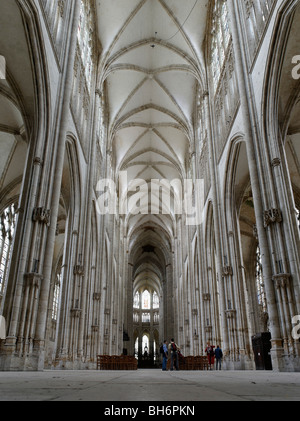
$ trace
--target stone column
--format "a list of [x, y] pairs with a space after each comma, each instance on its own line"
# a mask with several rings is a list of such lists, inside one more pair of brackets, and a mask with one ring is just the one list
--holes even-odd
[[55, 241], [61, 186], [63, 168], [65, 151], [65, 143], [67, 134], [70, 102], [71, 98], [73, 77], [75, 56], [77, 40], [77, 31], [80, 12], [80, 2], [75, 2], [72, 10], [73, 18], [69, 33], [70, 35], [70, 41], [68, 50], [69, 54], [68, 59], [64, 73], [64, 85], [63, 102], [61, 112], [61, 119], [58, 134], [58, 143], [53, 184], [53, 190], [51, 200], [52, 211], [51, 214], [51, 223], [48, 234], [45, 251], [44, 268], [43, 272], [44, 280], [41, 287], [37, 320], [35, 334], [35, 348], [36, 369], [43, 369], [45, 332], [47, 319], [48, 302], [51, 280], [53, 253]]
[[133, 282], [132, 275], [133, 267], [132, 263], [128, 262], [128, 259], [126, 259], [128, 268], [127, 271], [128, 272], [127, 277], [126, 293], [127, 297], [127, 309], [126, 307], [125, 311], [127, 314], [127, 321], [124, 326], [124, 329], [126, 333], [127, 333], [129, 337], [129, 341], [126, 345], [126, 348], [128, 345], [128, 351], [129, 355], [134, 355], [134, 349], [135, 345], [134, 341], [133, 320], [132, 315], [131, 317], [133, 310]]
[[222, 261], [222, 239], [220, 227], [221, 227], [220, 218], [220, 209], [218, 189], [218, 179], [216, 173], [216, 163], [214, 146], [213, 141], [214, 137], [213, 122], [213, 114], [211, 108], [210, 98], [208, 92], [204, 92], [202, 100], [203, 102], [203, 109], [205, 121], [207, 121], [208, 141], [209, 159], [209, 163], [211, 179], [211, 184], [213, 203], [213, 213], [217, 260], [217, 271], [220, 281], [220, 302], [221, 322], [222, 328], [223, 350], [225, 358], [229, 353], [230, 347], [227, 326], [227, 320], [225, 312], [227, 307], [226, 304], [226, 298], [224, 282], [221, 280], [221, 276], [223, 268]]
[[88, 135], [91, 140], [90, 142], [89, 167], [86, 189], [85, 206], [86, 211], [85, 216], [84, 250], [83, 255], [83, 261], [85, 262], [84, 271], [81, 293], [81, 309], [82, 309], [79, 326], [78, 358], [83, 358], [84, 338], [85, 319], [86, 311], [86, 304], [87, 306], [86, 298], [88, 281], [89, 269], [87, 263], [89, 260], [92, 223], [92, 207], [93, 205], [92, 200], [94, 188], [94, 177], [96, 158], [97, 137], [96, 134], [97, 130], [99, 105], [100, 105], [99, 91], [95, 90], [95, 96], [93, 100], [93, 108], [91, 114], [93, 118], [92, 129]]
[[247, 67], [246, 53], [243, 44], [243, 35], [239, 18], [239, 6], [237, 0], [228, 0], [227, 2], [232, 33], [238, 84], [239, 88], [240, 100], [248, 159], [257, 225], [259, 242], [262, 256], [263, 269], [268, 306], [269, 319], [272, 338], [272, 351], [271, 351], [274, 370], [282, 370], [282, 356], [283, 352], [281, 335], [278, 312], [274, 287], [272, 279], [272, 268], [268, 240], [264, 225], [263, 217], [264, 209], [258, 164], [260, 158], [256, 155], [257, 126], [257, 122], [255, 118], [254, 106], [252, 97], [250, 97], [251, 89]]

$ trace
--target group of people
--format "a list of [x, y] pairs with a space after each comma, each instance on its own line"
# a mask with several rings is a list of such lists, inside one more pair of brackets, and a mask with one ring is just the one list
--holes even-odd
[[170, 370], [173, 371], [175, 366], [175, 368], [178, 372], [179, 368], [179, 361], [180, 349], [176, 343], [175, 342], [173, 338], [172, 338], [169, 345], [167, 340], [165, 340], [162, 346], [161, 351], [161, 352], [163, 356], [163, 362], [162, 369], [163, 371], [167, 371], [167, 364], [169, 357], [170, 354], [171, 356], [171, 363]]
[[[167, 371], [167, 364], [170, 354], [171, 358], [171, 363], [170, 370], [173, 371], [174, 369], [179, 370], [179, 363], [180, 349], [175, 342], [173, 338], [172, 338], [169, 344], [166, 339], [161, 347], [161, 353], [163, 357], [163, 361], [162, 368], [163, 371]], [[218, 346], [216, 347], [207, 343], [207, 348], [206, 346], [205, 352], [208, 358], [209, 366], [211, 371], [214, 366], [216, 359], [216, 370], [222, 370], [222, 362], [223, 354], [222, 349]]]
[[206, 347], [205, 352], [208, 358], [208, 361], [210, 369], [211, 370], [215, 363], [215, 359], [216, 361], [216, 370], [221, 370], [222, 368], [222, 362], [223, 354], [222, 350], [219, 346], [219, 344], [215, 349], [215, 346], [211, 345], [208, 342]]

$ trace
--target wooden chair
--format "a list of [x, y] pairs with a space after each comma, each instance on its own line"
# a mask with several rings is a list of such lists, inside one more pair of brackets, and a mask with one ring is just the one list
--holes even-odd
[[194, 369], [194, 358], [193, 356], [189, 356], [185, 358], [186, 364], [186, 370], [191, 371]]
[[194, 359], [194, 369], [195, 371], [199, 371], [202, 370], [202, 365], [203, 367], [202, 361], [202, 357], [200, 356], [196, 356]]
[[97, 358], [97, 370], [108, 370], [106, 371], [113, 370], [137, 370], [138, 368], [138, 362], [136, 358], [135, 357], [127, 356], [122, 356], [124, 355], [118, 356], [98, 355]]

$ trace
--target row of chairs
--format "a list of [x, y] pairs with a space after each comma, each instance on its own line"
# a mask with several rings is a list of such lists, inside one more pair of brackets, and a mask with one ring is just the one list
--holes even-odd
[[[209, 364], [207, 356], [186, 356], [188, 357], [183, 357], [179, 358], [179, 366], [180, 370], [191, 371], [204, 371], [209, 370]], [[169, 370], [171, 367], [171, 360], [170, 357], [167, 363], [167, 369]]]
[[116, 356], [100, 355], [98, 356], [97, 357], [97, 370], [108, 370], [108, 371], [112, 370], [116, 371], [121, 370], [130, 370], [134, 371], [138, 369], [138, 362], [135, 357], [129, 356]]
[[207, 356], [188, 356], [184, 358], [184, 369], [190, 371], [202, 371], [209, 370], [209, 364]]

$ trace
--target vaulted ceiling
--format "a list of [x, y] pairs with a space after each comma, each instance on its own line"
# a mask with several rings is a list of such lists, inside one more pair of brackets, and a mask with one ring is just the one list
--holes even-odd
[[[149, 182], [154, 179], [182, 180], [187, 178], [187, 170], [190, 154], [194, 149], [194, 119], [197, 87], [205, 84], [203, 43], [205, 35], [208, 0], [97, 0], [98, 28], [100, 40], [103, 49], [102, 58], [102, 83], [107, 87], [109, 130], [108, 146], [112, 153], [116, 180], [120, 171], [127, 171], [129, 184], [133, 179], [142, 179]], [[157, 238], [159, 236], [167, 249], [171, 249], [170, 239], [174, 236], [174, 215], [149, 215], [130, 215], [126, 218], [128, 235], [132, 242], [132, 251], [141, 234], [144, 239], [141, 245], [147, 242], [162, 247]]]

